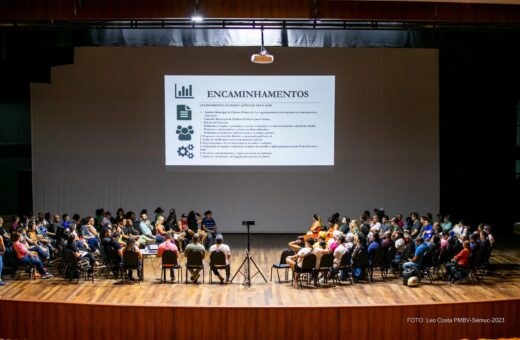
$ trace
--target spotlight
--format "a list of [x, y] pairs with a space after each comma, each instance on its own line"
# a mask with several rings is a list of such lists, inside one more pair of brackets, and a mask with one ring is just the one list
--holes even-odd
[[253, 54], [251, 57], [251, 62], [259, 64], [268, 64], [273, 63], [274, 60], [274, 56], [269, 53], [265, 48], [264, 45], [264, 41], [263, 28], [262, 26], [261, 33], [261, 49], [259, 54]]
[[194, 3], [194, 9], [193, 13], [191, 17], [191, 21], [195, 23], [199, 23], [203, 21], [204, 19], [202, 15], [200, 14], [199, 9], [199, 0], [195, 0]]
[[195, 14], [191, 17], [191, 21], [194, 22], [199, 23], [203, 21], [204, 19], [201, 15]]

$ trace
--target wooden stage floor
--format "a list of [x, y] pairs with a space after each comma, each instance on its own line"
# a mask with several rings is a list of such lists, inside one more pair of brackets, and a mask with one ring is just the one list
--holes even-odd
[[[520, 298], [520, 249], [512, 242], [508, 245], [497, 246], [490, 261], [496, 270], [483, 281], [473, 285], [465, 284], [449, 285], [441, 281], [435, 281], [431, 285], [426, 279], [420, 288], [408, 288], [390, 274], [388, 280], [384, 282], [377, 273], [374, 282], [330, 287], [295, 289], [289, 283], [277, 284], [274, 271], [273, 282], [269, 282], [270, 266], [279, 260], [280, 252], [295, 235], [251, 235], [252, 256], [267, 278], [267, 284], [258, 276], [253, 279], [253, 285], [249, 288], [242, 285], [242, 279], [237, 277], [233, 283], [228, 285], [208, 284], [209, 271], [206, 267], [206, 284], [160, 284], [156, 278], [160, 278], [160, 263], [158, 258], [145, 259], [145, 281], [140, 284], [122, 284], [117, 280], [97, 277], [94, 283], [81, 280], [79, 284], [71, 284], [58, 277], [48, 280], [28, 280], [24, 273], [20, 281], [13, 281], [4, 276], [7, 285], [0, 288], [0, 299], [7, 300], [80, 303], [95, 304], [156, 306], [253, 307], [352, 306], [433, 304], [479, 301], [511, 300]], [[245, 235], [225, 235], [225, 242], [230, 245], [232, 252], [231, 272], [233, 274], [243, 260], [246, 241]], [[184, 259], [181, 255], [180, 263], [184, 265]], [[283, 270], [279, 273], [283, 277]]]

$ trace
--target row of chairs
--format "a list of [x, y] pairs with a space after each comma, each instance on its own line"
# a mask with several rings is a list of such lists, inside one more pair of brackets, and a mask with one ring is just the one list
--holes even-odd
[[[349, 251], [342, 256], [339, 267], [333, 268], [334, 258], [332, 254], [323, 254], [317, 267], [317, 257], [313, 254], [308, 254], [303, 260], [301, 267], [298, 271], [299, 275], [307, 278], [307, 283], [313, 280], [315, 285], [319, 287], [319, 273], [327, 283], [328, 272], [333, 281], [333, 285], [342, 282], [338, 276], [338, 271], [343, 271], [346, 277], [352, 284], [352, 255]], [[388, 279], [388, 274], [391, 270], [396, 278], [402, 276], [403, 265], [411, 255], [411, 243], [404, 247], [399, 260], [396, 260], [397, 249], [392, 246], [385, 250], [377, 248], [365, 264], [357, 267], [361, 270], [367, 272], [368, 283], [374, 282], [374, 271], [379, 270], [383, 280]], [[434, 280], [434, 274], [438, 277], [444, 276], [444, 265], [450, 261], [459, 249], [451, 247], [425, 252], [421, 267], [416, 270], [419, 281], [426, 276], [432, 284]], [[489, 260], [492, 248], [484, 248], [472, 252], [469, 265], [465, 267], [456, 266], [454, 274], [450, 283], [462, 279], [467, 279], [471, 282], [475, 279], [480, 280], [486, 275], [489, 269]], [[279, 270], [285, 270], [285, 282], [289, 281], [288, 277], [290, 268], [286, 262], [286, 258], [295, 254], [293, 250], [287, 249], [281, 253], [280, 261], [271, 267], [271, 282], [273, 277], [273, 270], [277, 271], [278, 283], [282, 282], [280, 277]], [[302, 287], [301, 279], [298, 286]], [[294, 281], [294, 272], [291, 280]]]
[[[125, 252], [121, 261], [113, 248], [109, 247], [100, 253], [104, 263], [104, 267], [102, 273], [107, 279], [111, 273], [116, 277], [122, 276], [123, 281], [126, 280], [126, 272], [129, 270], [137, 270], [140, 282], [143, 280], [143, 263], [137, 258], [137, 254], [130, 252]], [[166, 282], [167, 272], [168, 270], [177, 272], [177, 283], [184, 281], [182, 267], [178, 260], [178, 254], [169, 250], [165, 250], [161, 257], [161, 283]], [[186, 258], [185, 271], [185, 283], [188, 283], [188, 270], [202, 270], [202, 282], [205, 283], [205, 270], [204, 261], [205, 253], [201, 252], [190, 252]], [[215, 268], [218, 270], [225, 270], [226, 266], [226, 258], [224, 253], [220, 251], [213, 251], [210, 256], [210, 268]], [[209, 282], [213, 283], [212, 271], [209, 272]]]

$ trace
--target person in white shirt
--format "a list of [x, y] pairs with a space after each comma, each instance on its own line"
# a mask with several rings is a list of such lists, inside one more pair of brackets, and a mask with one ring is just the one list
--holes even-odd
[[337, 247], [334, 251], [334, 268], [338, 267], [344, 254], [348, 251], [346, 246], [344, 244], [346, 240], [344, 236], [339, 236], [336, 242], [337, 243]]
[[355, 245], [354, 244], [354, 235], [352, 234], [348, 234], [346, 237], [346, 243], [345, 241], [344, 245], [349, 253], [350, 252], [353, 251]]
[[452, 230], [459, 241], [462, 244], [466, 237], [468, 237], [469, 231], [469, 227], [467, 226], [465, 226], [465, 222], [464, 220], [460, 220], [458, 224], [454, 226], [454, 227]]
[[296, 285], [298, 285], [299, 275], [300, 270], [303, 262], [303, 258], [309, 254], [314, 252], [313, 246], [315, 242], [313, 238], [309, 237], [305, 242], [305, 247], [301, 248], [296, 255], [286, 257], [286, 262], [291, 268], [296, 275], [294, 280]]
[[[216, 243], [210, 247], [209, 251], [211, 256], [212, 253], [216, 251], [220, 251], [224, 253], [226, 258], [226, 265], [225, 269], [226, 273], [226, 280], [225, 278], [226, 283], [229, 282], [230, 274], [230, 265], [229, 261], [231, 256], [230, 247], [227, 245], [223, 243], [223, 238], [222, 234], [217, 234], [215, 241]], [[211, 269], [215, 275], [217, 275], [221, 282], [222, 283], [224, 283], [224, 279], [216, 268], [211, 268]]]
[[370, 231], [379, 233], [381, 229], [381, 223], [379, 222], [379, 218], [377, 214], [373, 215], [370, 224]]

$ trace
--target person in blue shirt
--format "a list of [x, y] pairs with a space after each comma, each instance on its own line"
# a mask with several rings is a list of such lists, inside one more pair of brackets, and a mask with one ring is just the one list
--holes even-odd
[[430, 239], [433, 235], [433, 226], [430, 222], [426, 216], [422, 216], [420, 220], [422, 227], [421, 226], [420, 236], [425, 240], [426, 240]]
[[368, 247], [368, 252], [369, 264], [372, 265], [373, 259], [376, 253], [376, 252], [380, 246], [380, 237], [378, 233], [372, 233], [371, 239], [372, 241]]
[[213, 243], [216, 237], [217, 233], [217, 226], [215, 221], [212, 217], [212, 211], [209, 210], [204, 213], [204, 217], [201, 222], [202, 230], [206, 231], [206, 240], [207, 246], [209, 246], [213, 245]]
[[416, 247], [414, 257], [412, 258], [410, 262], [406, 262], [403, 266], [403, 270], [414, 269], [416, 269], [420, 267], [422, 263], [425, 254], [428, 249], [428, 247], [425, 243], [423, 238], [419, 236], [415, 239]]

